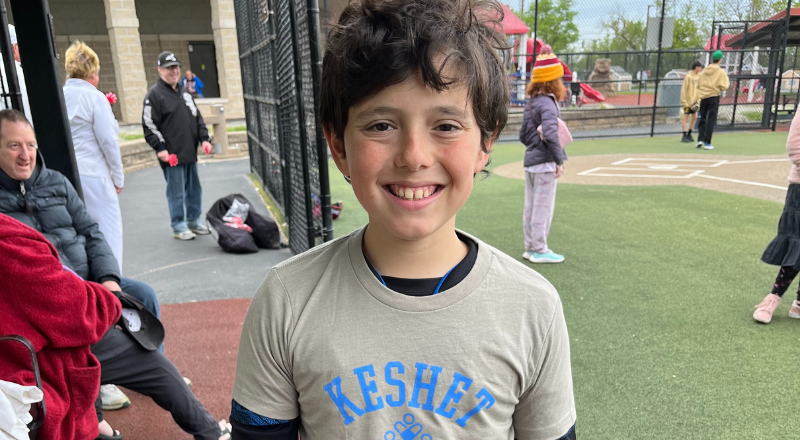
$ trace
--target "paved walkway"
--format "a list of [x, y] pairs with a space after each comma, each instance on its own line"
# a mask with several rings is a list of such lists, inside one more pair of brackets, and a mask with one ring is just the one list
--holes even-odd
[[[172, 237], [165, 193], [166, 185], [160, 168], [149, 168], [126, 175], [126, 185], [120, 196], [124, 226], [123, 275], [151, 284], [157, 293], [162, 307], [162, 320], [166, 328], [165, 353], [184, 375], [192, 379], [194, 392], [216, 419], [229, 418], [236, 359], [241, 328], [250, 299], [273, 265], [291, 256], [289, 249], [262, 250], [254, 254], [241, 255], [224, 253], [211, 236], [201, 236], [192, 241], [182, 242]], [[123, 433], [126, 440], [180, 439], [190, 440], [191, 436], [183, 432], [166, 412], [145, 396], [126, 390], [132, 401], [131, 408], [106, 413], [106, 418], [112, 426]], [[203, 187], [203, 205], [204, 213], [217, 199], [232, 193], [240, 193], [250, 200], [258, 212], [268, 215], [268, 211], [248, 177], [249, 163], [247, 158], [227, 161], [214, 161], [200, 165], [199, 173]]]
[[[120, 196], [124, 233], [123, 275], [150, 284], [157, 292], [161, 304], [179, 303], [195, 301], [251, 297], [272, 266], [292, 255], [288, 249], [262, 250], [258, 253], [241, 255], [225, 253], [210, 235], [200, 236], [194, 240], [185, 242], [173, 238], [165, 193], [166, 185], [161, 168], [151, 168], [127, 174], [125, 187]], [[231, 193], [240, 193], [250, 201], [258, 212], [268, 215], [267, 209], [248, 177], [249, 163], [247, 158], [199, 164], [199, 172], [203, 190], [203, 213], [217, 200]]]

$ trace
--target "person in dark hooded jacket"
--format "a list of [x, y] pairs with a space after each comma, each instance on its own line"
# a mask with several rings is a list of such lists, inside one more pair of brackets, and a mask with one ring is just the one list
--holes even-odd
[[559, 263], [564, 261], [564, 257], [550, 250], [546, 244], [554, 212], [557, 178], [563, 173], [563, 163], [567, 158], [558, 138], [558, 119], [560, 112], [557, 103], [562, 100], [565, 92], [561, 78], [564, 74], [563, 66], [553, 53], [538, 55], [533, 67], [532, 79], [526, 90], [529, 100], [526, 106], [520, 131], [520, 140], [526, 147], [524, 162], [526, 181], [523, 223], [525, 250], [522, 257], [534, 263]]

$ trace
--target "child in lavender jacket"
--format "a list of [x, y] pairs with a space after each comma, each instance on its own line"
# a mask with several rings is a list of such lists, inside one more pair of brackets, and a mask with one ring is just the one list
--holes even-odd
[[[560, 114], [557, 103], [562, 99], [565, 92], [562, 80], [563, 66], [553, 53], [543, 53], [537, 57], [532, 74], [532, 79], [526, 91], [530, 98], [525, 110], [520, 133], [520, 140], [526, 147], [524, 165], [526, 173], [525, 201], [523, 213], [523, 223], [525, 251], [521, 257], [534, 263], [562, 263], [565, 257], [551, 251], [546, 244], [553, 216], [557, 181], [563, 171], [563, 163], [567, 158], [558, 138], [558, 118]], [[536, 129], [541, 125], [541, 133]]]

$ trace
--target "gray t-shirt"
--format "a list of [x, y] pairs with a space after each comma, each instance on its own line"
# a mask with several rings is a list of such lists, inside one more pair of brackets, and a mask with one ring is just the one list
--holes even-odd
[[569, 341], [561, 303], [556, 290], [541, 275], [477, 239], [478, 257], [470, 273], [457, 285], [434, 296], [412, 297], [387, 289], [369, 270], [361, 249], [364, 228], [274, 266], [257, 292], [248, 310], [240, 344], [233, 398], [244, 407], [260, 415], [281, 420], [302, 419], [300, 435], [303, 440], [358, 439], [409, 440], [457, 439], [527, 440], [554, 439], [564, 435], [576, 420], [570, 362]]

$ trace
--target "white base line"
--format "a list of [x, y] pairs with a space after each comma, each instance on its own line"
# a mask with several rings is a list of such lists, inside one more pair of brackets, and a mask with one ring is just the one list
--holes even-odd
[[589, 176], [606, 177], [632, 177], [643, 178], [666, 179], [687, 179], [693, 177], [691, 174], [683, 176], [672, 176], [650, 175], [628, 174], [613, 174], [597, 173], [593, 173]]
[[764, 159], [750, 160], [736, 161], [732, 161], [726, 162], [729, 164], [747, 164], [756, 163], [777, 162], [781, 162], [788, 161], [791, 159], [786, 158], [783, 158], [779, 159]]
[[782, 190], [786, 191], [788, 187], [783, 187], [775, 185], [768, 184], [756, 182], [752, 182], [734, 179], [712, 176], [704, 174], [699, 174], [696, 176], [700, 177], [730, 182], [744, 184], [748, 185], [765, 187], [770, 188]]
[[648, 168], [602, 167], [598, 167], [578, 173], [578, 175], [585, 176], [612, 177], [633, 177], [650, 178], [683, 179], [687, 179], [703, 173], [703, 170], [664, 170], [661, 172], [672, 173], [688, 173], [684, 175], [677, 175], [627, 174], [596, 173], [599, 171], [659, 171]]
[[152, 269], [146, 271], [132, 276], [133, 278], [137, 278], [146, 275], [150, 274], [164, 270], [173, 268], [185, 265], [211, 260], [218, 257], [207, 257], [204, 258], [177, 263]]

